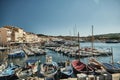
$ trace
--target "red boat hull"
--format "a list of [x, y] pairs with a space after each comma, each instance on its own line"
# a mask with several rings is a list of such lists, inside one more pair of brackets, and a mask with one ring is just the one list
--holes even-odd
[[93, 71], [90, 67], [85, 64], [81, 62], [79, 61], [81, 60], [73, 60], [72, 63], [73, 68], [75, 73], [81, 73], [79, 72], [88, 73]]

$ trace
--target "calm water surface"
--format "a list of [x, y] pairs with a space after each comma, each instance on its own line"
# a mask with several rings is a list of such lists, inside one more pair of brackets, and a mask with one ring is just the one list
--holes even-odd
[[[108, 43], [110, 44], [106, 43], [94, 43], [94, 47], [96, 48], [103, 49], [107, 49], [112, 47], [113, 49], [113, 53], [114, 61], [116, 62], [120, 61], [120, 43]], [[63, 56], [63, 55], [53, 51], [49, 50], [46, 49], [47, 53], [47, 54], [52, 56], [53, 60], [54, 61], [58, 62], [68, 60], [69, 59], [71, 61], [75, 59], [76, 58], [72, 58], [65, 56]], [[9, 62], [14, 62], [15, 64], [22, 65], [24, 64], [25, 60], [30, 59], [35, 59], [33, 58], [40, 59], [43, 64], [45, 61], [45, 56], [33, 56], [31, 57], [20, 58], [14, 59], [9, 59]], [[103, 62], [110, 62], [111, 60], [111, 56], [106, 56], [102, 57], [104, 56], [98, 56], [100, 57], [96, 57], [98, 61]], [[91, 43], [81, 43], [80, 46], [83, 47], [91, 47]], [[87, 63], [88, 62], [88, 58], [80, 58], [81, 61]]]

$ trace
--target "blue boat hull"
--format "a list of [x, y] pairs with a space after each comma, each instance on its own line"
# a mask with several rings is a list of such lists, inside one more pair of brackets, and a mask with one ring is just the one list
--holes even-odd
[[18, 78], [14, 73], [13, 75], [6, 76], [2, 76], [1, 75], [0, 80], [17, 80]]
[[21, 57], [25, 57], [25, 53], [17, 53], [15, 54], [8, 54], [8, 58], [16, 58]]
[[120, 64], [116, 63], [111, 64], [109, 63], [103, 63], [103, 65], [106, 69], [108, 72], [113, 73], [119, 73], [120, 71]]

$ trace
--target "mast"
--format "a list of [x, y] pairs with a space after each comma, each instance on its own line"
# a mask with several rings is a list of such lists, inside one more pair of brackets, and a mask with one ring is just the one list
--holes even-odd
[[80, 43], [79, 36], [80, 36], [78, 31], [78, 49], [80, 49]]
[[72, 37], [70, 29], [69, 32], [70, 39], [72, 42]]
[[78, 31], [78, 46], [79, 58], [80, 60], [80, 43], [79, 36], [80, 36]]
[[94, 49], [93, 45], [94, 46], [93, 42], [94, 42], [93, 30], [93, 29], [94, 28], [92, 24], [92, 44], [91, 42], [92, 48], [92, 55], [93, 53], [93, 47]]
[[74, 32], [75, 30], [74, 36], [78, 35], [77, 34], [77, 28], [75, 23], [75, 25]]
[[111, 63], [113, 64], [114, 63], [113, 54], [113, 48], [111, 46], [112, 57], [111, 55], [112, 60]]

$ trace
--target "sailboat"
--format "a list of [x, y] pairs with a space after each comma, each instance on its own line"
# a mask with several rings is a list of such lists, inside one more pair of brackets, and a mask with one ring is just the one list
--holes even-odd
[[102, 63], [106, 70], [111, 73], [119, 73], [120, 71], [120, 64], [115, 62], [114, 63], [113, 56], [113, 49], [111, 47], [112, 53], [112, 62], [110, 63]]
[[[115, 63], [113, 60], [113, 51], [111, 47], [112, 57], [112, 63], [104, 63], [106, 62], [102, 63], [98, 62], [94, 57], [90, 58], [89, 62], [90, 61], [91, 61], [90, 64], [90, 65], [93, 64], [91, 65], [95, 67], [92, 68], [100, 69], [100, 70], [105, 72], [106, 70], [111, 73], [113, 73], [120, 72], [120, 64], [119, 63]], [[92, 53], [94, 56], [93, 49], [93, 40], [94, 42], [93, 33], [93, 25], [92, 27]]]
[[[80, 61], [80, 51], [79, 53], [79, 58], [77, 60], [73, 60], [71, 64], [72, 64], [73, 69], [75, 73], [86, 73], [87, 74], [93, 72], [92, 68]], [[80, 50], [79, 35], [79, 31], [78, 34], [78, 41], [79, 47], [78, 45], [79, 49]]]
[[95, 55], [94, 52], [94, 43], [93, 45], [94, 41], [93, 30], [93, 24], [92, 27], [92, 36], [91, 40], [92, 38], [91, 43], [91, 48], [92, 46], [91, 51], [92, 56], [93, 57], [89, 58], [89, 64], [88, 64], [94, 71], [94, 73], [106, 72], [105, 67], [104, 69], [104, 65], [103, 67], [102, 64], [98, 61], [97, 60], [94, 56]]

